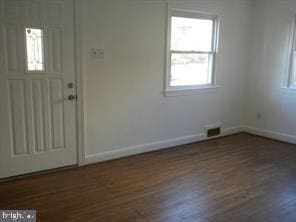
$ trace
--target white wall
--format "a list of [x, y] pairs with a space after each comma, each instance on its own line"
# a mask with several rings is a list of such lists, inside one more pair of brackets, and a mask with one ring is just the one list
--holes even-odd
[[[296, 12], [296, 1], [287, 1], [257, 0], [254, 5], [252, 27], [251, 61], [248, 76], [248, 89], [245, 116], [245, 124], [253, 128], [252, 131], [260, 134], [286, 140], [292, 142], [296, 142], [296, 91], [287, 90], [281, 88], [287, 85], [287, 81], [289, 53], [293, 28], [293, 24]], [[261, 118], [257, 118], [257, 113], [261, 113]]]
[[[86, 157], [91, 157], [93, 161], [115, 157], [118, 150], [131, 147], [137, 149], [146, 144], [152, 144], [149, 149], [175, 144], [190, 141], [183, 138], [198, 139], [205, 125], [222, 122], [225, 129], [227, 129], [240, 126], [243, 119], [245, 85], [247, 73], [251, 6], [247, 1], [239, 0], [183, 1], [187, 3], [175, 2], [180, 7], [189, 7], [195, 10], [219, 14], [221, 20], [219, 56], [217, 74], [220, 87], [215, 94], [208, 94], [172, 97], [164, 97], [163, 92], [164, 81], [166, 20], [166, 1], [130, 0], [113, 1], [107, 0], [81, 0], [83, 65], [84, 93]], [[104, 48], [106, 57], [102, 60], [90, 58], [90, 48]], [[177, 143], [167, 143], [172, 140]]]

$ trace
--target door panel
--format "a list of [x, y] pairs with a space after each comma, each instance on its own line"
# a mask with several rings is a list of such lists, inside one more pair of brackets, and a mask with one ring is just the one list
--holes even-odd
[[76, 94], [76, 87], [70, 89], [67, 83], [75, 83], [73, 4], [72, 0], [0, 0], [1, 17], [0, 24], [0, 60], [1, 64], [0, 71], [1, 100], [0, 157], [0, 178], [76, 164], [77, 160], [76, 133], [76, 101], [67, 100], [68, 95]]
[[24, 80], [8, 80], [8, 84], [9, 90], [8, 94], [9, 100], [10, 121], [11, 139], [11, 144], [10, 148], [13, 156], [23, 155], [28, 154], [28, 148], [26, 120], [25, 109], [25, 94], [24, 90], [25, 86], [24, 84]]

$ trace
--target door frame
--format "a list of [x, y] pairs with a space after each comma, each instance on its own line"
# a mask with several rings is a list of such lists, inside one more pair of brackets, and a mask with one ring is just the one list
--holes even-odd
[[75, 56], [74, 60], [75, 66], [76, 89], [77, 98], [76, 109], [76, 122], [77, 144], [77, 155], [78, 159], [77, 160], [78, 166], [85, 165], [85, 128], [84, 113], [83, 80], [83, 75], [82, 67], [83, 69], [82, 57], [82, 53], [81, 20], [81, 0], [73, 0], [73, 7], [74, 9], [73, 13], [74, 29], [74, 41], [75, 47], [74, 45]]

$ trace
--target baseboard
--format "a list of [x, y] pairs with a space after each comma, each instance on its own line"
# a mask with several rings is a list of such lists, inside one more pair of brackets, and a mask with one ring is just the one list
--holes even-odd
[[[143, 153], [148, 152], [164, 149], [178, 146], [192, 143], [207, 140], [207, 139], [203, 133], [201, 134], [191, 135], [183, 137], [176, 138], [169, 140], [160, 141], [152, 143], [135, 146], [122, 148], [108, 152], [100, 153], [91, 155], [87, 155], [85, 158], [84, 164], [88, 164], [105, 161], [129, 156]], [[233, 134], [238, 133], [243, 131], [241, 127], [234, 127], [232, 128], [223, 129], [222, 131], [222, 135], [219, 137]]]
[[268, 130], [264, 129], [247, 126], [243, 126], [242, 129], [244, 131], [248, 133], [260, 136], [266, 137], [268, 138], [277, 140], [294, 144], [296, 144], [296, 136], [291, 135], [278, 132]]

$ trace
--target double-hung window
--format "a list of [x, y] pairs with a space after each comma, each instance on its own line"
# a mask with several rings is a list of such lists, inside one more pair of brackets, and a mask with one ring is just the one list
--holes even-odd
[[182, 90], [195, 90], [209, 88], [213, 87], [215, 84], [215, 62], [217, 50], [218, 36], [218, 20], [217, 16], [195, 12], [175, 9], [169, 9], [168, 18], [167, 58], [166, 81], [166, 92]]
[[293, 40], [291, 53], [290, 60], [289, 78], [289, 82], [288, 84], [289, 88], [295, 88], [296, 90], [296, 15], [294, 19], [295, 20], [294, 23]]

